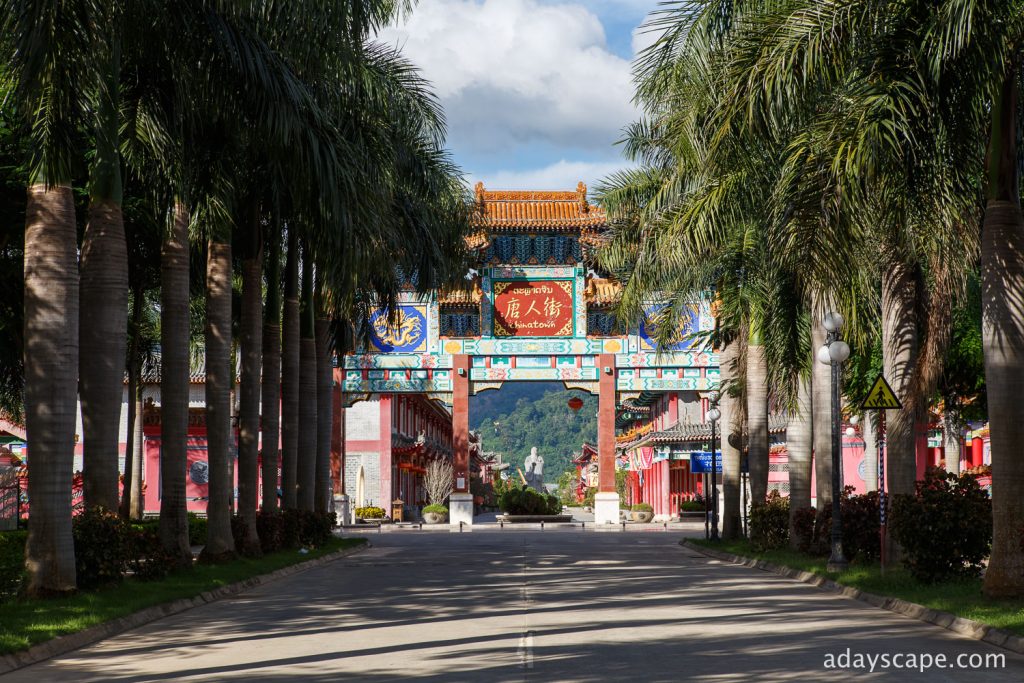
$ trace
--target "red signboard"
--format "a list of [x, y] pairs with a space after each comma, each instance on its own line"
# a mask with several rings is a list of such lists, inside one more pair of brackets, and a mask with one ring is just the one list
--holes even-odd
[[573, 333], [573, 282], [569, 280], [494, 281], [494, 337], [571, 337]]

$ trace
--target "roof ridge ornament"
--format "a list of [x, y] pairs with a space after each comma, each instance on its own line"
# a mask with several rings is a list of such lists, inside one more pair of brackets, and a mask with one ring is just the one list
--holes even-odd
[[590, 207], [589, 203], [587, 201], [587, 185], [582, 181], [580, 181], [577, 186], [577, 194], [580, 205], [581, 212], [585, 214], [589, 213]]

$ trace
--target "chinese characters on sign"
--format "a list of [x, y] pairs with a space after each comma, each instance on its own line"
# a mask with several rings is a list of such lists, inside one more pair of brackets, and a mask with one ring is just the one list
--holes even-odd
[[573, 335], [573, 282], [566, 280], [544, 280], [540, 281], [495, 281], [494, 286], [494, 337], [568, 337]]

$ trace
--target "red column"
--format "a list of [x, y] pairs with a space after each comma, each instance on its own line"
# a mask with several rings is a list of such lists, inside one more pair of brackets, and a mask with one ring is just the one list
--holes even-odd
[[670, 491], [671, 487], [670, 464], [670, 460], [665, 460], [660, 463], [661, 475], [662, 479], [661, 484], [661, 514], [670, 514]]
[[973, 467], [977, 467], [983, 465], [984, 441], [982, 437], [976, 437], [972, 439], [971, 445], [970, 466]]
[[[452, 413], [454, 466], [454, 474], [456, 481], [455, 492], [468, 492], [469, 488], [469, 388], [470, 356], [463, 354], [453, 355], [453, 409]], [[457, 486], [461, 478], [462, 486]]]
[[612, 493], [616, 492], [615, 483], [615, 421], [616, 381], [615, 358], [614, 354], [600, 354], [597, 358], [599, 378], [598, 444], [599, 484], [598, 491]]

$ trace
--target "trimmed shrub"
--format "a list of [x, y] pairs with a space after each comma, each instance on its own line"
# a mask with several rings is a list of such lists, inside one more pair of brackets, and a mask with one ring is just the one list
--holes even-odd
[[[845, 558], [850, 561], [857, 559], [868, 562], [878, 559], [880, 551], [879, 495], [877, 491], [856, 495], [852, 486], [846, 486], [840, 499], [843, 549]], [[802, 552], [818, 556], [828, 556], [831, 551], [831, 532], [832, 510], [830, 505], [819, 515], [814, 507], [802, 508], [795, 513], [794, 530], [797, 536], [797, 548]]]
[[548, 514], [553, 515], [558, 515], [562, 513], [562, 502], [558, 497], [552, 494], [547, 494], [546, 498], [548, 505]]
[[282, 549], [283, 520], [280, 512], [260, 512], [257, 516], [257, 529], [263, 553], [272, 553]]
[[880, 499], [877, 490], [860, 495], [853, 495], [853, 487], [846, 487], [841, 500], [841, 522], [844, 554], [847, 560], [858, 559], [867, 562], [877, 560], [880, 555], [880, 528], [879, 509]]
[[168, 574], [174, 566], [175, 558], [165, 551], [159, 537], [158, 532], [147, 525], [140, 528], [133, 527], [129, 529], [129, 556], [127, 567], [137, 579], [150, 580], [162, 578]]
[[653, 512], [653, 506], [647, 503], [639, 503], [635, 504], [631, 507], [631, 511], [636, 512]]
[[895, 537], [904, 550], [903, 563], [917, 580], [928, 583], [950, 579], [980, 576], [984, 561], [990, 552], [992, 537], [992, 505], [987, 492], [979, 486], [976, 475], [971, 474], [955, 475], [938, 468], [929, 468], [923, 481], [916, 482], [914, 495], [894, 496], [889, 520]]
[[778, 491], [773, 489], [770, 493], [765, 503], [752, 505], [750, 513], [750, 540], [754, 548], [759, 551], [765, 551], [783, 547], [788, 543], [789, 533], [789, 499], [781, 496]]
[[207, 518], [198, 516], [196, 513], [188, 512], [189, 542], [190, 546], [205, 546], [207, 542]]
[[705, 512], [706, 510], [704, 503], [702, 501], [692, 500], [688, 500], [681, 503], [680, 507], [682, 512]]
[[27, 538], [27, 531], [21, 530], [0, 532], [0, 603], [7, 601], [16, 597], [24, 581], [25, 545]]
[[297, 548], [301, 546], [302, 523], [301, 514], [298, 510], [292, 509], [287, 509], [280, 512], [281, 528], [281, 548]]
[[303, 546], [318, 547], [326, 544], [333, 537], [333, 530], [337, 523], [335, 512], [323, 513], [305, 511], [302, 515], [302, 523], [300, 540]]
[[[311, 511], [285, 510], [278, 516], [280, 520], [279, 548], [317, 547], [327, 543], [333, 537], [333, 529], [336, 524], [336, 514], [332, 512], [323, 514]], [[267, 524], [279, 524], [276, 522], [263, 522]], [[274, 552], [268, 549], [263, 552]], [[261, 534], [261, 543], [263, 538]]]
[[446, 506], [438, 504], [431, 504], [424, 507], [422, 511], [424, 513], [434, 513], [447, 515], [450, 512]]
[[793, 515], [793, 532], [797, 549], [801, 552], [815, 555], [820, 554], [817, 544], [818, 537], [816, 526], [817, 509], [812, 506], [797, 509]]
[[548, 494], [541, 494], [529, 488], [512, 487], [502, 494], [498, 502], [502, 512], [511, 515], [556, 515], [561, 513], [561, 503], [556, 496]]
[[128, 525], [115, 513], [101, 507], [89, 507], [72, 520], [77, 583], [79, 588], [92, 588], [121, 581], [131, 558], [131, 552], [129, 536], [130, 532]]

